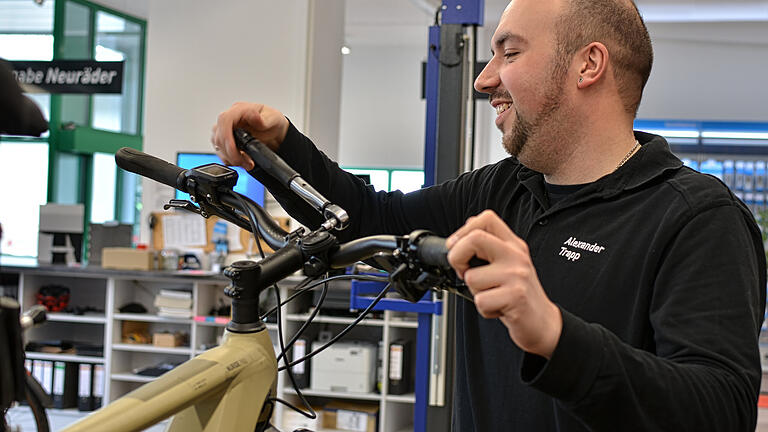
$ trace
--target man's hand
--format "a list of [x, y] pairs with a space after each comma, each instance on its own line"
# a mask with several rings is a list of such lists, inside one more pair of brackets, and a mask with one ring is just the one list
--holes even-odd
[[266, 105], [242, 102], [238, 102], [218, 116], [217, 123], [213, 126], [211, 141], [215, 151], [226, 165], [241, 166], [249, 171], [254, 167], [253, 161], [246, 155], [236, 148], [232, 131], [236, 128], [242, 128], [249, 132], [252, 136], [265, 144], [274, 151], [278, 150], [288, 131], [289, 123], [285, 116], [280, 112]]
[[[464, 225], [447, 239], [449, 249], [448, 260], [458, 274], [466, 283], [473, 295], [476, 307], [481, 316], [489, 319], [498, 318], [507, 327], [511, 339], [523, 350], [549, 359], [558, 343], [562, 329], [562, 316], [558, 307], [548, 298], [541, 285], [532, 262], [527, 244], [510, 230], [504, 221], [493, 211], [487, 210], [477, 216], [470, 217]], [[474, 256], [489, 261], [488, 265], [470, 268], [469, 261]]]

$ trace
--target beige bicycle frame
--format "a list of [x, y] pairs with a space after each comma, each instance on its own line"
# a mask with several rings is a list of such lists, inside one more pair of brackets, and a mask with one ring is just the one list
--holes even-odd
[[66, 428], [64, 432], [97, 431], [122, 432], [142, 430], [166, 418], [175, 415], [166, 431], [177, 432], [217, 431], [240, 432], [253, 432], [257, 422], [267, 420], [259, 418], [263, 404], [268, 395], [275, 395], [277, 367], [274, 351], [268, 331], [264, 330], [253, 333], [233, 333], [226, 330], [221, 345], [203, 353], [168, 372], [157, 379], [131, 392]]

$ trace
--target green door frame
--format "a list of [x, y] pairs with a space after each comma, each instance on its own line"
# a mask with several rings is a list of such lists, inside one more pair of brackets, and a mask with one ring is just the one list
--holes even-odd
[[[88, 225], [91, 217], [93, 174], [93, 154], [97, 152], [114, 153], [121, 147], [126, 146], [141, 150], [143, 141], [142, 133], [143, 127], [143, 103], [146, 45], [146, 21], [85, 0], [55, 0], [54, 7], [53, 44], [53, 60], [66, 59], [64, 50], [66, 21], [65, 20], [67, 4], [78, 4], [87, 8], [90, 12], [88, 35], [89, 59], [95, 58], [95, 43], [97, 23], [96, 18], [98, 12], [105, 12], [139, 25], [141, 29], [141, 36], [139, 60], [140, 65], [138, 77], [137, 134], [116, 133], [92, 128], [93, 112], [93, 96], [89, 94], [88, 103], [87, 124], [64, 129], [62, 125], [63, 111], [62, 94], [51, 94], [48, 177], [47, 202], [59, 202], [55, 185], [67, 174], [58, 172], [57, 164], [60, 153], [77, 155], [79, 168], [76, 172], [76, 200], [84, 205], [84, 248], [87, 248]], [[123, 187], [126, 174], [118, 170], [115, 191], [115, 218], [119, 220], [125, 219], [120, 202], [124, 199], [134, 197], [123, 197]], [[87, 256], [86, 249], [83, 256]]]

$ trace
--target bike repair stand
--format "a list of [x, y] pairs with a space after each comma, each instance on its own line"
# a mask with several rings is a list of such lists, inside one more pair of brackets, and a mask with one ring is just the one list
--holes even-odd
[[[474, 29], [484, 23], [484, 0], [442, 0], [440, 25], [429, 26], [429, 36], [425, 84], [426, 106], [425, 151], [424, 163], [425, 186], [434, 185], [456, 177], [461, 173], [472, 168], [473, 149], [465, 149], [467, 117], [467, 101], [473, 96], [471, 85], [464, 85], [477, 75]], [[422, 343], [419, 339], [416, 370], [417, 378], [415, 417], [415, 431], [420, 432], [428, 431], [432, 432], [450, 430], [453, 405], [452, 395], [454, 368], [453, 361], [455, 326], [455, 312], [453, 307], [447, 307], [441, 315], [432, 315], [430, 324], [429, 315], [419, 313], [419, 338], [424, 331], [431, 335], [433, 357], [430, 365], [429, 353], [422, 353]], [[428, 375], [432, 381], [442, 381], [442, 385], [432, 385], [432, 392], [426, 379], [417, 379]], [[444, 363], [436, 362], [439, 357], [444, 358]]]

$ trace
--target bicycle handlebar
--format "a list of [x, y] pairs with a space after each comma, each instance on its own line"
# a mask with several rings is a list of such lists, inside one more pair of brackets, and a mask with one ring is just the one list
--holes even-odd
[[[425, 231], [415, 231], [408, 236], [378, 235], [361, 238], [339, 245], [335, 237], [327, 232], [340, 224], [323, 224], [318, 230], [305, 235], [302, 231], [289, 234], [280, 227], [262, 207], [231, 189], [231, 184], [216, 183], [199, 176], [197, 171], [183, 169], [155, 157], [130, 148], [122, 148], [116, 154], [116, 163], [122, 168], [173, 187], [196, 197], [192, 199], [200, 205], [200, 209], [185, 201], [172, 201], [171, 205], [200, 213], [204, 217], [215, 214], [250, 232], [258, 231], [269, 246], [278, 252], [260, 265], [263, 279], [272, 283], [302, 269], [309, 275], [317, 275], [331, 268], [343, 268], [381, 253], [388, 256], [381, 261], [391, 273], [390, 279], [404, 298], [417, 302], [431, 286], [456, 292], [460, 283], [447, 260], [447, 250], [444, 239]], [[284, 163], [273, 152], [274, 159], [266, 158], [264, 164], [280, 165], [274, 160]], [[323, 211], [333, 205], [326, 201], [318, 209]], [[284, 172], [284, 180], [301, 178]], [[488, 263], [477, 260], [469, 264], [474, 266]], [[459, 292], [461, 296], [468, 297], [465, 292]], [[254, 149], [254, 142], [247, 143]]]
[[[221, 202], [229, 206], [234, 209], [241, 209], [244, 211], [250, 211], [256, 222], [256, 228], [265, 241], [273, 250], [277, 250], [287, 245], [288, 241], [289, 233], [282, 229], [276, 222], [263, 208], [246, 197], [233, 192], [232, 194], [224, 194], [219, 197]], [[247, 231], [254, 231], [248, 221], [240, 219], [236, 224]], [[236, 223], [228, 215], [218, 214], [231, 222]], [[245, 205], [245, 209], [241, 208]]]
[[[184, 169], [153, 156], [131, 148], [123, 147], [116, 152], [115, 159], [118, 166], [123, 169], [172, 187], [186, 193], [192, 193], [187, 184], [188, 174], [190, 170]], [[239, 209], [250, 212], [253, 216], [257, 223], [257, 229], [270, 247], [276, 250], [286, 245], [288, 235], [263, 208], [244, 196], [235, 193], [230, 190], [226, 190], [216, 198], [232, 209]], [[249, 231], [253, 230], [246, 218], [239, 217], [235, 212], [220, 208], [213, 213]], [[208, 211], [214, 210], [208, 207]]]
[[233, 135], [238, 148], [248, 154], [256, 164], [281, 182], [285, 187], [290, 189], [291, 182], [300, 175], [284, 161], [259, 140], [255, 139], [243, 129], [234, 129]]
[[123, 169], [154, 180], [160, 183], [170, 186], [183, 192], [188, 193], [187, 186], [184, 180], [184, 174], [186, 170], [155, 157], [129, 147], [123, 147], [116, 152], [115, 159], [118, 166]]

